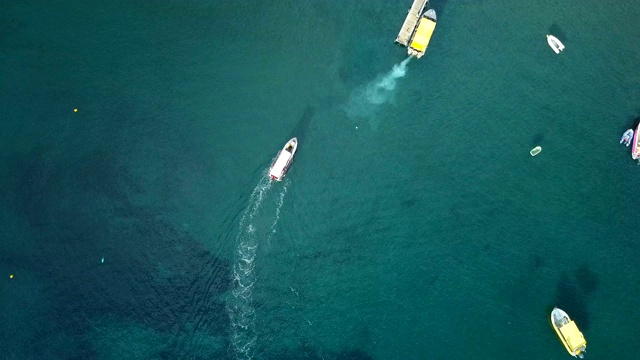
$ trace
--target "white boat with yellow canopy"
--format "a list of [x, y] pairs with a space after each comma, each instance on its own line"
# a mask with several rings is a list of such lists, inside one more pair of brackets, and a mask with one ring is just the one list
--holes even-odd
[[437, 19], [435, 10], [431, 9], [425, 11], [421, 18], [413, 35], [409, 43], [408, 50], [409, 55], [419, 58], [423, 56], [428, 46], [436, 26]]
[[586, 341], [584, 337], [573, 320], [571, 320], [567, 313], [556, 307], [551, 313], [551, 322], [558, 336], [568, 352], [573, 356], [583, 358], [586, 348]]

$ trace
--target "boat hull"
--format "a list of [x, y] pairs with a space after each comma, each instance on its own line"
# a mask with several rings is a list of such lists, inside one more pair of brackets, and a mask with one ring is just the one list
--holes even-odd
[[541, 146], [537, 146], [530, 150], [530, 154], [531, 156], [535, 156], [539, 154], [542, 150]]
[[547, 35], [547, 41], [549, 45], [553, 50], [556, 54], [558, 54], [562, 51], [563, 51], [565, 47], [555, 36], [551, 35]]
[[289, 140], [278, 154], [274, 160], [269, 170], [269, 177], [273, 180], [278, 181], [282, 181], [288, 170], [293, 160], [295, 154], [297, 150], [297, 144], [298, 146], [297, 138], [293, 138]]
[[408, 55], [420, 58], [424, 55], [434, 31], [437, 23], [437, 16], [435, 10], [429, 9], [421, 16], [414, 33], [409, 42], [407, 49]]
[[566, 312], [558, 308], [554, 308], [551, 314], [550, 318], [552, 326], [556, 332], [560, 340], [569, 354], [575, 357], [583, 358], [586, 347], [586, 341], [581, 333], [575, 324], [570, 318]]
[[639, 124], [636, 129], [633, 136], [632, 145], [632, 159], [636, 160], [640, 158], [640, 145], [639, 140], [640, 142], [640, 136], [639, 138], [638, 133], [640, 129], [640, 124]]

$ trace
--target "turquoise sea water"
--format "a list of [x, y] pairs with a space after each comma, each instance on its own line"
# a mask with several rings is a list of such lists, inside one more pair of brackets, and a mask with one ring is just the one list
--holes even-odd
[[[555, 305], [572, 315], [588, 341], [587, 359], [635, 359], [640, 300], [634, 193], [640, 170], [618, 139], [640, 114], [640, 4], [635, 1], [431, 1], [440, 21], [424, 58], [406, 61], [405, 49], [392, 44], [411, 1], [173, 1], [49, 2], [0, 0], [0, 214], [0, 359], [568, 359], [547, 318]], [[278, 150], [294, 135], [301, 141], [295, 162], [283, 183], [266, 182], [265, 173]], [[566, 51], [556, 56], [545, 41], [550, 32], [565, 43]], [[544, 151], [533, 159], [528, 151], [538, 144]]]

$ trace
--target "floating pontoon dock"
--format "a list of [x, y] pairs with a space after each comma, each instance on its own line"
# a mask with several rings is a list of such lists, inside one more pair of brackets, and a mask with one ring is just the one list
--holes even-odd
[[423, 13], [425, 7], [429, 0], [414, 0], [400, 31], [395, 41], [403, 46], [407, 46], [417, 26], [419, 20]]

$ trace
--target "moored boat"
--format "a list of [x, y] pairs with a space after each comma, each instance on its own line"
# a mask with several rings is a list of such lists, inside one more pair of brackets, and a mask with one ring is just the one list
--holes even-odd
[[623, 144], [628, 147], [631, 143], [633, 138], [634, 133], [633, 129], [629, 129], [625, 131], [620, 140], [620, 144]]
[[632, 159], [636, 160], [636, 159], [640, 158], [640, 145], [639, 140], [640, 142], [640, 136], [639, 138], [638, 134], [640, 130], [640, 123], [639, 123], [633, 136], [632, 145]]
[[269, 177], [274, 180], [281, 181], [284, 177], [289, 167], [293, 160], [297, 147], [298, 143], [297, 138], [293, 138], [288, 141], [280, 152], [279, 152], [271, 166], [269, 172]]
[[539, 154], [542, 150], [541, 146], [537, 146], [530, 150], [530, 154], [531, 156], [535, 156]]
[[429, 44], [432, 35], [436, 26], [437, 19], [435, 10], [429, 9], [421, 16], [416, 29], [410, 41], [407, 51], [409, 55], [419, 58], [423, 56]]
[[564, 50], [565, 46], [556, 37], [552, 35], [547, 35], [547, 40], [549, 45], [554, 51], [557, 54]]
[[573, 320], [571, 320], [567, 313], [556, 307], [551, 313], [551, 323], [558, 336], [568, 352], [573, 356], [583, 358], [586, 348], [586, 341], [584, 337]]

